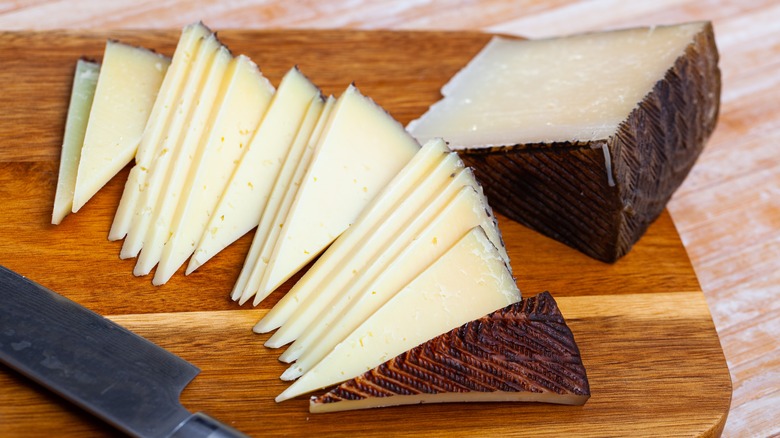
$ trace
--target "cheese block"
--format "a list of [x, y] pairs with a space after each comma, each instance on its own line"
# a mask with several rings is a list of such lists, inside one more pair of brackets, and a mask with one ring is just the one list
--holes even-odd
[[275, 289], [319, 254], [353, 222], [361, 211], [416, 153], [420, 147], [398, 122], [370, 99], [362, 95], [353, 84], [340, 96], [333, 112], [330, 127], [318, 148], [294, 200], [258, 290], [259, 295], [264, 296]]
[[[409, 233], [396, 241], [382, 253], [383, 257], [373, 260], [372, 266], [357, 280], [338, 293], [338, 295], [314, 317], [303, 334], [284, 352], [299, 355], [296, 362], [282, 376], [283, 381], [297, 378], [320, 361], [329, 351], [346, 337], [359, 324], [367, 319], [458, 240], [465, 232], [479, 225], [483, 231], [490, 231], [492, 235], [498, 232], [495, 220], [486, 208], [487, 205], [484, 195], [470, 185], [462, 185], [453, 197], [451, 194], [447, 203], [434, 217], [423, 215], [411, 226], [426, 225], [423, 230]], [[408, 234], [417, 234], [410, 242]], [[509, 269], [508, 261], [504, 259]], [[492, 238], [491, 243], [496, 244]]]
[[243, 152], [257, 129], [274, 93], [274, 88], [248, 57], [240, 55], [232, 60], [223, 87], [222, 100], [216, 104], [217, 113], [203, 139], [204, 145], [195, 155], [169, 230], [170, 237], [165, 243], [159, 264], [155, 272], [153, 283], [159, 285], [166, 283], [193, 252], [221, 195]]
[[233, 58], [229, 50], [220, 45], [198, 91], [198, 97], [192, 109], [192, 117], [177, 148], [165, 156], [171, 156], [166, 168], [161, 168], [162, 157], [158, 158], [152, 168], [149, 181], [154, 181], [155, 173], [164, 171], [164, 178], [159, 179], [161, 182], [160, 193], [156, 202], [151, 205], [152, 211], [150, 215], [141, 216], [142, 219], [148, 218], [143, 244], [134, 271], [137, 276], [147, 275], [160, 259], [164, 245], [170, 235], [169, 230], [188, 175], [195, 156], [204, 146], [208, 126], [212, 124], [217, 115], [219, 105], [224, 97], [219, 95], [225, 92], [222, 86], [229, 66]]
[[63, 138], [57, 185], [52, 215], [52, 224], [59, 224], [72, 209], [77, 171], [90, 111], [94, 96], [100, 68], [99, 64], [81, 59], [76, 64]]
[[[423, 178], [412, 180], [408, 184], [412, 189], [398, 202], [387, 209], [387, 213], [381, 222], [369, 229], [356, 222], [355, 226], [367, 231], [361, 234], [358, 242], [347, 255], [340, 259], [337, 267], [330, 271], [326, 281], [318, 283], [305, 282], [302, 288], [297, 288], [296, 309], [265, 345], [269, 347], [279, 347], [295, 340], [320, 312], [341, 291], [371, 266], [373, 260], [384, 252], [387, 246], [398, 241], [398, 238], [409, 226], [451, 182], [453, 178], [463, 167], [462, 163], [454, 152], [441, 155], [440, 161]], [[323, 269], [315, 264], [311, 269]], [[306, 294], [305, 300], [300, 298]], [[442, 141], [442, 147], [447, 148]]]
[[308, 162], [321, 132], [328, 118], [335, 100], [329, 98], [326, 112], [326, 104], [321, 95], [316, 95], [312, 100], [296, 137], [286, 158], [264, 208], [251, 245], [240, 274], [231, 294], [232, 299], [237, 300], [246, 294], [239, 304], [246, 302], [255, 292], [259, 279], [250, 284], [253, 274], [257, 271], [256, 278], [267, 264], [261, 260], [261, 256], [269, 257], [262, 252], [267, 246], [267, 242], [274, 241], [278, 235], [279, 225], [276, 221], [282, 209], [289, 211], [290, 202], [285, 203], [285, 199], [292, 199], [287, 194], [297, 188], [303, 175], [301, 172], [296, 180], [296, 172], [302, 161]]
[[192, 272], [230, 244], [258, 225], [262, 213], [278, 175], [299, 131], [313, 98], [319, 95], [319, 90], [295, 67], [288, 72], [282, 80], [258, 129], [240, 160], [223, 193], [189, 262], [186, 273]]
[[463, 325], [426, 342], [344, 383], [322, 395], [310, 398], [310, 413], [320, 413], [391, 406], [430, 403], [469, 402], [539, 402], [572, 405], [583, 405], [590, 397], [589, 383], [579, 350], [572, 333], [552, 296], [547, 292], [543, 292]]
[[441, 89], [444, 97], [407, 128], [420, 141], [440, 135], [459, 151], [467, 165], [474, 167], [494, 208], [507, 216], [598, 259], [611, 263], [627, 253], [657, 216], [688, 173], [715, 127], [719, 107], [720, 85], [718, 55], [710, 23], [696, 23], [585, 34], [553, 39], [525, 41], [496, 37]]
[[196, 53], [202, 39], [211, 34], [210, 30], [200, 23], [184, 27], [170, 65], [165, 75], [147, 121], [135, 158], [135, 165], [130, 171], [108, 236], [109, 240], [118, 240], [124, 238], [129, 231], [135, 211], [136, 204], [146, 184], [146, 176], [158, 144], [162, 142], [167, 131], [168, 127], [181, 104], [182, 94], [185, 82], [190, 75], [191, 62]]
[[467, 322], [520, 300], [520, 292], [498, 251], [479, 226], [469, 232], [441, 257], [365, 321], [318, 363], [276, 398], [278, 402], [353, 378], [408, 350]]
[[432, 141], [424, 145], [420, 150], [363, 210], [355, 221], [322, 255], [316, 262], [255, 326], [254, 331], [258, 333], [264, 333], [278, 328], [289, 319], [298, 307], [299, 303], [305, 302], [321, 285], [330, 283], [333, 276], [342, 266], [342, 262], [377, 228], [417, 186], [419, 182], [451, 152], [442, 141]]
[[72, 210], [76, 212], [102, 187], [128, 163], [132, 160], [136, 152], [159, 89], [170, 62], [168, 58], [145, 49], [113, 41], [107, 41], [89, 118], [77, 171]]

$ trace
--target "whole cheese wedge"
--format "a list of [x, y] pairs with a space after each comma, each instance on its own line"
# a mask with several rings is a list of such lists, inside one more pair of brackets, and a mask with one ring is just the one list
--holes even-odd
[[130, 161], [135, 155], [158, 92], [170, 62], [168, 58], [145, 49], [113, 41], [107, 41], [93, 101], [91, 107], [79, 163], [73, 199], [73, 212], [77, 212], [86, 202]]
[[583, 405], [590, 396], [589, 382], [575, 339], [553, 297], [547, 292], [543, 292], [463, 325], [426, 342], [310, 400], [310, 412], [317, 413], [426, 403], [465, 402], [540, 402], [573, 405]]
[[78, 60], [76, 65], [64, 133], [58, 177], [52, 216], [52, 224], [59, 224], [67, 214], [71, 212], [76, 181], [76, 177], [87, 125], [97, 83], [100, 68], [99, 64], [84, 60]]
[[598, 259], [611, 262], [626, 254], [660, 212], [688, 173], [715, 126], [719, 107], [720, 83], [718, 55], [710, 23], [698, 23], [585, 34], [552, 39], [526, 41], [495, 37], [474, 59], [442, 88], [443, 99], [432, 106], [423, 116], [408, 125], [408, 130], [420, 141], [440, 136], [461, 154], [466, 164], [475, 168], [493, 207], [507, 216]]
[[147, 121], [135, 158], [135, 165], [130, 172], [108, 236], [109, 240], [118, 240], [124, 238], [130, 229], [138, 201], [147, 184], [146, 178], [157, 148], [163, 142], [175, 115], [182, 110], [183, 91], [185, 83], [189, 77], [193, 59], [202, 40], [212, 33], [201, 22], [187, 26], [183, 29], [170, 65], [165, 75]]
[[482, 228], [476, 226], [433, 264], [366, 320], [317, 364], [276, 398], [278, 402], [353, 378], [410, 349], [467, 322], [520, 300], [520, 293], [499, 252], [486, 236]]
[[274, 93], [274, 88], [249, 58], [240, 55], [233, 59], [225, 80], [223, 97], [216, 107], [217, 113], [203, 140], [205, 146], [195, 154], [183, 191], [183, 197], [178, 203], [169, 231], [170, 237], [165, 243], [159, 264], [152, 281], [156, 285], [165, 284], [193, 252], [203, 233], [224, 189], [240, 158], [258, 127]]
[[258, 225], [274, 185], [306, 116], [309, 107], [315, 96], [319, 96], [319, 90], [295, 67], [288, 72], [282, 80], [258, 129], [240, 160], [211, 217], [189, 262], [186, 273], [191, 273], [223, 249]]
[[275, 248], [258, 290], [259, 295], [266, 296], [318, 255], [354, 222], [361, 211], [416, 153], [421, 146], [392, 117], [370, 99], [362, 95], [355, 86], [351, 85], [339, 98], [333, 111], [329, 127], [317, 149], [285, 221]]

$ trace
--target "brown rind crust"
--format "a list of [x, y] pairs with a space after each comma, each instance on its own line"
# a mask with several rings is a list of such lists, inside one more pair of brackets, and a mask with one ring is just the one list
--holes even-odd
[[340, 401], [401, 395], [432, 394], [459, 392], [529, 392], [590, 396], [588, 380], [575, 340], [553, 298], [547, 291], [536, 296], [525, 299], [439, 336], [406, 352], [312, 400], [313, 404], [335, 403]]
[[[608, 139], [581, 143], [530, 144], [483, 148], [472, 148], [459, 151], [466, 165], [473, 167], [494, 209], [506, 216], [599, 260], [612, 263], [627, 253], [659, 215], [691, 169], [716, 125], [719, 109], [721, 82], [717, 51], [712, 26], [708, 23], [665, 75], [619, 127], [617, 133]], [[608, 147], [611, 160], [610, 170], [606, 165], [602, 145]], [[615, 185], [609, 186], [607, 174], [609, 169]]]

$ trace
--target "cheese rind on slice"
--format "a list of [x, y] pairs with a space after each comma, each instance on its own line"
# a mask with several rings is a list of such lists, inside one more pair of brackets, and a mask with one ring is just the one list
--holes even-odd
[[242, 154], [257, 129], [274, 93], [274, 88], [249, 58], [241, 54], [232, 61], [227, 74], [223, 98], [216, 108], [218, 112], [206, 135], [204, 147], [194, 158], [183, 192], [183, 197], [179, 202], [170, 229], [170, 237], [166, 243], [153, 279], [155, 285], [165, 284], [193, 252], [222, 193]]
[[168, 126], [159, 142], [156, 146], [147, 165], [143, 166], [136, 164], [146, 175], [144, 184], [139, 189], [140, 193], [135, 204], [129, 231], [126, 236], [119, 256], [124, 259], [137, 256], [140, 251], [158, 199], [162, 190], [172, 158], [176, 156], [186, 134], [193, 120], [202, 87], [208, 75], [209, 70], [221, 46], [214, 33], [202, 40], [195, 55], [192, 59], [192, 66], [184, 84], [180, 98], [175, 106]]
[[[224, 92], [222, 85], [233, 57], [225, 46], [219, 47], [198, 91], [198, 97], [193, 109], [192, 117], [178, 147], [171, 154], [157, 201], [153, 204], [141, 251], [134, 270], [136, 276], [147, 275], [159, 261], [163, 251], [163, 246], [170, 236], [170, 227], [179, 202], [182, 198], [182, 192], [195, 157], [205, 145], [207, 130], [217, 115], [219, 106], [223, 97], [219, 94]], [[154, 166], [152, 172], [163, 171], [162, 167]]]
[[94, 96], [100, 68], [99, 64], [80, 59], [76, 65], [64, 133], [58, 177], [52, 216], [52, 224], [59, 224], [67, 214], [71, 212], [76, 181], [76, 177], [90, 111]]
[[307, 150], [311, 151], [311, 139], [318, 127], [322, 127], [324, 123], [323, 118], [327, 119], [328, 114], [323, 113], [325, 102], [319, 93], [312, 100], [299, 130], [275, 182], [264, 208], [251, 245], [240, 274], [231, 294], [234, 300], [247, 295], [238, 304], [242, 304], [254, 294], [254, 290], [247, 290], [248, 284], [252, 274], [256, 268], [260, 269], [267, 264], [260, 260], [265, 244], [275, 232], [275, 220], [283, 206], [286, 196], [292, 185], [300, 181], [295, 181], [295, 173]]
[[278, 402], [353, 378], [408, 350], [467, 322], [520, 300], [520, 292], [498, 251], [478, 226], [468, 233], [440, 258], [364, 322], [317, 364], [276, 398]]
[[459, 150], [466, 164], [474, 167], [494, 207], [505, 215], [602, 261], [613, 261], [626, 254], [660, 212], [690, 170], [714, 128], [719, 108], [720, 82], [717, 51], [710, 23], [696, 23], [585, 34], [551, 39], [525, 41], [496, 37], [441, 89], [444, 97], [407, 128], [420, 142], [432, 137], [444, 137], [453, 149]]
[[191, 273], [219, 252], [252, 229], [257, 226], [274, 184], [306, 115], [309, 106], [315, 96], [319, 95], [319, 90], [295, 67], [288, 72], [282, 80], [262, 121], [247, 149], [244, 153], [222, 195], [215, 211], [211, 216], [197, 247], [194, 252], [187, 267], [186, 274]]
[[210, 30], [200, 23], [184, 27], [170, 65], [164, 77], [147, 122], [135, 158], [135, 165], [130, 172], [108, 236], [109, 240], [118, 240], [124, 238], [129, 231], [135, 211], [136, 204], [146, 184], [146, 174], [153, 158], [158, 145], [162, 140], [174, 115], [186, 81], [189, 76], [193, 58], [203, 38], [211, 34]]
[[168, 58], [143, 48], [136, 47], [113, 41], [107, 41], [94, 97], [91, 108], [79, 162], [73, 199], [73, 212], [77, 212], [84, 204], [134, 157], [161, 84], [170, 62]]
[[416, 153], [420, 147], [401, 125], [372, 100], [360, 94], [357, 88], [351, 85], [339, 98], [333, 111], [331, 124], [310, 165], [285, 222], [258, 291], [259, 295], [266, 295], [275, 289], [319, 254], [353, 222], [361, 211]]
[[555, 301], [548, 291], [508, 306], [436, 337], [321, 395], [310, 399], [310, 413], [321, 413], [380, 407], [428, 403], [469, 402], [540, 402], [573, 405], [583, 405], [590, 396], [589, 382], [575, 339]]
[[450, 152], [443, 142], [429, 142], [418, 151], [414, 156], [363, 210], [355, 221], [322, 255], [317, 261], [261, 320], [254, 327], [254, 332], [263, 333], [281, 327], [295, 311], [300, 303], [305, 302], [312, 293], [322, 284], [329, 282], [331, 277], [339, 268], [344, 260], [356, 247], [360, 246], [365, 237], [373, 232], [385, 219], [414, 189], [419, 181], [441, 162]]

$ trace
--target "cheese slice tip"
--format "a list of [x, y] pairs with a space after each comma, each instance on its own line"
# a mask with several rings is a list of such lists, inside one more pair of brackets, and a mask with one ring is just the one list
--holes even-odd
[[67, 214], [71, 212], [76, 181], [76, 176], [90, 111], [94, 96], [100, 68], [99, 64], [79, 59], [76, 65], [64, 133], [57, 184], [52, 216], [52, 224], [59, 224]]

